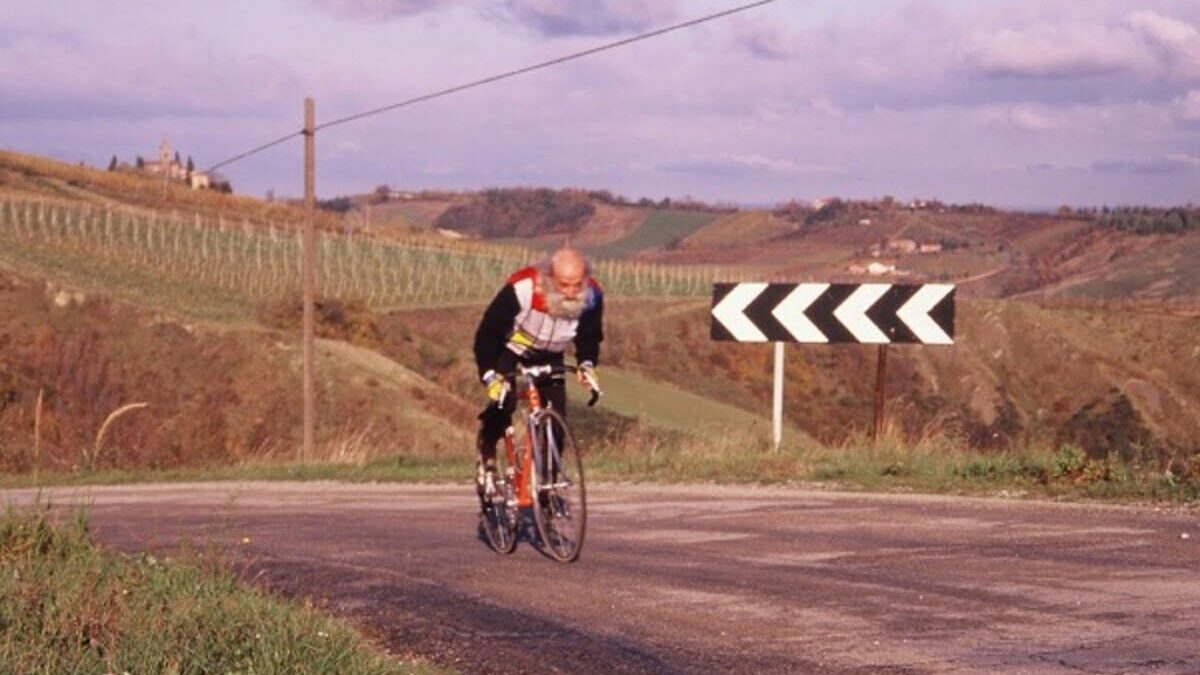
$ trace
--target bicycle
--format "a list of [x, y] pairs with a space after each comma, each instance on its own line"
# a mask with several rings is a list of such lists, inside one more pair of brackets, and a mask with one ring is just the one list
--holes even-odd
[[[514, 383], [514, 392], [524, 404], [519, 423], [508, 427], [503, 438], [503, 452], [496, 452], [496, 471], [493, 483], [479, 486], [483, 524], [489, 543], [497, 553], [510, 554], [515, 550], [522, 509], [531, 509], [545, 551], [557, 561], [567, 563], [577, 560], [582, 549], [586, 527], [586, 494], [582, 459], [570, 429], [559, 412], [543, 402], [536, 386], [541, 382], [579, 371], [576, 367], [548, 365], [527, 366], [518, 365], [516, 372], [503, 374], [506, 380]], [[602, 394], [595, 381], [588, 377], [591, 393], [588, 406], [594, 406]], [[502, 406], [505, 399], [503, 395], [497, 404]]]

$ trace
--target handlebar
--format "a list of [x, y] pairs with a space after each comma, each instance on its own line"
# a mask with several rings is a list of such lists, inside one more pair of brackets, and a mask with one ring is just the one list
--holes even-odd
[[[576, 373], [582, 370], [576, 366], [547, 364], [531, 366], [517, 365], [515, 371], [501, 374], [506, 380], [516, 382], [522, 376], [532, 381], [559, 376], [569, 373]], [[603, 394], [595, 378], [583, 370], [585, 378], [591, 392], [587, 407], [594, 407]], [[502, 394], [498, 404], [503, 405], [506, 394]]]

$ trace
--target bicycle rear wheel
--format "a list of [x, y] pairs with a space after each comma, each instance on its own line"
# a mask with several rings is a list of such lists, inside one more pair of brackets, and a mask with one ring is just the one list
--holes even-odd
[[532, 487], [536, 497], [534, 505], [534, 519], [545, 550], [550, 556], [561, 562], [572, 562], [578, 559], [582, 549], [586, 530], [586, 494], [582, 459], [577, 446], [563, 418], [555, 410], [545, 410], [535, 426], [535, 468]]
[[496, 472], [494, 490], [489, 491], [479, 485], [479, 494], [481, 505], [481, 521], [490, 546], [498, 553], [509, 554], [516, 550], [519, 513], [514, 496], [514, 487], [511, 483], [507, 452], [502, 448], [498, 448], [496, 455]]

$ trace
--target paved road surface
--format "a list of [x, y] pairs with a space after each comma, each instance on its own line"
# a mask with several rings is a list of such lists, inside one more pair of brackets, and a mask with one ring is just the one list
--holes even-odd
[[[59, 489], [51, 494], [55, 503], [89, 502], [98, 539], [122, 550], [169, 549], [184, 540], [217, 545], [265, 585], [287, 595], [321, 598], [334, 613], [349, 617], [395, 652], [416, 653], [467, 672], [743, 673], [1200, 672], [1200, 513], [1175, 509], [1127, 508], [914, 496], [883, 496], [783, 489], [595, 485], [587, 546], [582, 561], [568, 567], [549, 561], [526, 542], [508, 559], [494, 555], [478, 540], [473, 493], [465, 486], [242, 483]], [[0, 501], [28, 501], [29, 492], [6, 492]]]

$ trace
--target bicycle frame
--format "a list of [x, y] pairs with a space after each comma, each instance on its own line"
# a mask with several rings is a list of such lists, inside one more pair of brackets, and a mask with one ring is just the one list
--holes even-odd
[[[514, 426], [510, 425], [506, 430], [504, 437], [504, 446], [509, 466], [514, 468], [512, 480], [518, 508], [528, 508], [533, 506], [533, 497], [530, 491], [530, 482], [531, 472], [534, 468], [534, 450], [533, 445], [538, 421], [544, 408], [542, 398], [537, 388], [537, 378], [557, 371], [552, 366], [544, 365], [531, 367], [518, 366], [517, 378], [513, 380], [519, 384], [518, 396], [527, 403], [521, 422], [526, 426], [527, 432], [519, 455], [514, 441], [515, 433]], [[594, 406], [601, 394], [598, 388], [593, 388], [591, 398], [588, 403], [589, 407]], [[545, 449], [554, 452], [555, 460], [560, 461], [557, 447]]]
[[532, 379], [530, 379], [527, 387], [520, 395], [527, 403], [529, 412], [525, 412], [523, 422], [527, 425], [528, 432], [525, 436], [520, 459], [518, 460], [514, 441], [515, 431], [511, 424], [506, 430], [504, 438], [505, 449], [510, 467], [516, 467], [513, 479], [518, 507], [523, 508], [532, 507], [533, 501], [530, 491], [530, 472], [533, 466], [533, 443], [535, 415], [542, 408], [541, 398]]

